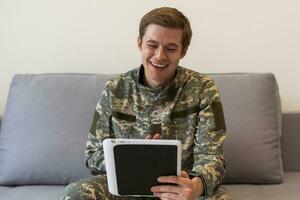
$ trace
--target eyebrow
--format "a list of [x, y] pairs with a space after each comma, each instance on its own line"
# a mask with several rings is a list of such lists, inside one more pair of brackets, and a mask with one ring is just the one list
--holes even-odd
[[[169, 46], [170, 48], [170, 46], [178, 48], [180, 47], [175, 43], [170, 43], [166, 45]], [[149, 43], [153, 43], [157, 44], [158, 42], [154, 40], [150, 39], [145, 42]]]

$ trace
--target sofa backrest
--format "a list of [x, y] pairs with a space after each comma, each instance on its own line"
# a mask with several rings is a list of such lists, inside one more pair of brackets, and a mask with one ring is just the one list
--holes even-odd
[[[89, 170], [85, 168], [83, 154], [88, 131], [96, 104], [101, 94], [104, 84], [112, 75], [90, 74], [43, 74], [39, 75], [16, 75], [12, 81], [10, 88], [0, 136], [0, 184], [10, 185], [29, 184], [66, 184], [84, 177], [90, 176]], [[211, 74], [220, 89], [227, 127], [228, 137], [224, 145], [225, 156], [228, 162], [226, 183], [278, 183], [282, 181], [282, 166], [280, 146], [281, 122], [280, 100], [276, 80], [273, 74], [239, 74], [232, 73], [228, 74]]]
[[300, 113], [283, 113], [282, 118], [282, 135], [281, 142], [282, 156], [284, 171], [291, 172], [296, 171], [300, 171], [300, 161], [299, 157], [300, 153]]

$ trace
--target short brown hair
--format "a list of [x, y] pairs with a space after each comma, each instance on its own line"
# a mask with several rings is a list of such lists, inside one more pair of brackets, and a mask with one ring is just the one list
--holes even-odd
[[157, 8], [150, 11], [143, 16], [140, 22], [139, 27], [139, 35], [140, 39], [142, 39], [145, 33], [147, 27], [151, 24], [156, 24], [164, 27], [171, 28], [178, 28], [183, 30], [182, 44], [183, 48], [187, 48], [189, 45], [191, 40], [192, 34], [190, 23], [187, 17], [184, 16], [183, 13], [174, 8], [166, 7], [160, 7], [162, 8]]

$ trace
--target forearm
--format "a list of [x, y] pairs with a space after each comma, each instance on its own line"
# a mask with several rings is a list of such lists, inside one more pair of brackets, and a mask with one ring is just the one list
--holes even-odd
[[206, 155], [199, 155], [198, 154], [197, 159], [198, 162], [195, 162], [193, 170], [189, 173], [194, 176], [201, 178], [202, 183], [203, 187], [203, 194], [204, 196], [208, 196], [213, 193], [214, 188], [220, 184], [221, 184], [223, 179], [225, 175], [225, 161], [222, 156]]
[[[196, 145], [194, 149], [194, 162], [192, 171], [191, 175], [200, 177], [202, 179], [204, 191], [204, 196], [208, 196], [213, 193], [213, 191], [222, 181], [225, 175], [225, 170], [226, 164], [223, 153], [223, 143], [227, 134], [224, 130], [216, 131], [208, 131], [203, 128], [198, 130], [198, 134], [196, 138]], [[211, 127], [210, 130], [214, 130]]]

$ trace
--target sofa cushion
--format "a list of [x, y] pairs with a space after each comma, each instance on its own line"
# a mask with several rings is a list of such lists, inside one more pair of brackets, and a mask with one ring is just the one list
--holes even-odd
[[59, 200], [62, 195], [65, 189], [65, 186], [53, 185], [31, 185], [29, 186], [20, 186], [11, 188], [6, 191], [1, 195], [0, 193], [0, 199], [3, 200]]
[[299, 188], [300, 182], [300, 172], [287, 172], [289, 173], [284, 173], [284, 183], [280, 184], [258, 185], [240, 184], [228, 185], [224, 185], [224, 186], [229, 193], [231, 195], [232, 199], [243, 200], [255, 200], [253, 199], [260, 200], [295, 200], [300, 198], [300, 192]]
[[16, 75], [13, 79], [10, 88], [0, 136], [0, 184], [5, 185], [38, 184], [67, 184], [78, 179], [90, 176], [90, 171], [85, 167], [84, 149], [96, 104], [106, 81], [111, 76], [105, 75], [59, 74], [45, 74], [43, 75]]
[[0, 199], [3, 199], [1, 197], [7, 192], [11, 190], [12, 188], [13, 187], [4, 186], [0, 186]]
[[225, 180], [226, 183], [278, 183], [282, 182], [283, 171], [280, 146], [281, 128], [281, 113], [279, 93], [275, 77], [271, 74], [262, 74], [247, 73], [243, 74], [217, 74], [213, 76], [220, 90], [221, 97], [223, 104], [227, 129], [227, 139], [224, 145], [225, 157], [227, 161], [227, 172]]

